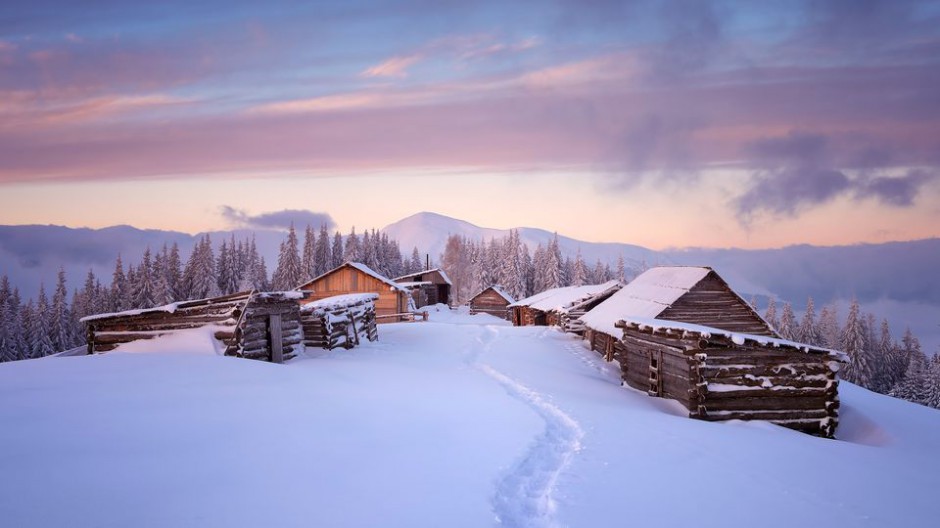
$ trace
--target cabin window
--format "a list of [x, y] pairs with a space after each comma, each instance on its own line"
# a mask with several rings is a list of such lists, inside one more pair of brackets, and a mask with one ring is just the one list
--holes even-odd
[[353, 291], [357, 291], [358, 289], [358, 274], [352, 272], [351, 277], [351, 290]]

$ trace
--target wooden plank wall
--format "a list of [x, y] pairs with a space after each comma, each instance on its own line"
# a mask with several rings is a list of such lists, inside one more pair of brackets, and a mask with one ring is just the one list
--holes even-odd
[[375, 310], [373, 301], [362, 301], [348, 305], [314, 311], [301, 311], [301, 319], [304, 331], [304, 345], [311, 347], [333, 349], [339, 347], [351, 348], [359, 344], [363, 338], [374, 342], [378, 337]]
[[491, 288], [475, 296], [470, 302], [470, 314], [483, 313], [487, 313], [504, 319], [508, 319], [508, 301], [500, 295], [495, 292]]
[[[838, 381], [834, 364], [827, 356], [794, 350], [747, 345], [718, 346], [707, 341], [650, 335], [636, 330], [625, 329], [622, 341], [624, 348], [620, 360], [623, 381], [635, 389], [680, 401], [689, 411], [690, 417], [710, 421], [737, 419], [766, 421], [818, 436], [833, 437], [838, 424]], [[651, 358], [657, 360], [656, 376], [659, 386], [653, 391]], [[592, 348], [605, 346], [601, 337], [592, 333]]]
[[299, 289], [303, 291], [313, 290], [309, 293], [306, 293], [301, 303], [305, 303], [339, 295], [353, 293], [377, 293], [379, 297], [375, 304], [376, 315], [382, 316], [402, 313], [408, 310], [407, 297], [408, 293], [392, 288], [387, 284], [352, 267], [347, 266], [339, 269], [315, 281], [306, 284]]
[[733, 292], [728, 285], [712, 272], [657, 317], [659, 319], [703, 325], [730, 331], [758, 335], [778, 337], [754, 311], [751, 307]]

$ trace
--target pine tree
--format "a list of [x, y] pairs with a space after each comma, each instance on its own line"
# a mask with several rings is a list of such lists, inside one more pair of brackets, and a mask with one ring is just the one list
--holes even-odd
[[839, 326], [837, 309], [835, 305], [831, 305], [823, 308], [820, 314], [819, 325], [820, 334], [823, 346], [833, 349], [838, 349], [840, 345], [840, 339], [841, 331]]
[[197, 243], [187, 262], [183, 275], [183, 288], [186, 292], [185, 299], [202, 299], [217, 296], [219, 292], [215, 260], [209, 235], [207, 234]]
[[571, 280], [571, 286], [582, 286], [586, 284], [587, 280], [587, 272], [585, 264], [582, 258], [580, 249], [579, 249], [574, 263], [573, 274]]
[[312, 227], [308, 224], [305, 229], [304, 240], [301, 263], [301, 280], [297, 283], [306, 282], [317, 276], [316, 251], [316, 245], [317, 243], [316, 234]]
[[66, 286], [66, 276], [64, 268], [60, 268], [57, 277], [57, 285], [53, 295], [49, 318], [50, 328], [50, 341], [53, 349], [57, 352], [63, 351], [71, 348], [73, 343], [72, 320], [68, 302], [68, 294]]
[[782, 314], [779, 323], [778, 331], [783, 338], [789, 340], [793, 340], [797, 339], [798, 330], [796, 325], [795, 316], [791, 304], [787, 301], [783, 307]]
[[935, 354], [930, 360], [926, 372], [926, 380], [925, 399], [924, 404], [932, 408], [940, 409], [940, 354]]
[[315, 254], [315, 266], [314, 277], [318, 277], [331, 269], [332, 263], [332, 254], [327, 226], [322, 224], [316, 241]]
[[423, 266], [420, 254], [417, 247], [415, 246], [412, 253], [409, 265], [410, 270], [408, 272], [409, 274], [418, 272], [423, 270]]
[[868, 356], [865, 335], [865, 331], [857, 299], [852, 300], [846, 322], [840, 336], [839, 348], [849, 356], [850, 362], [843, 371], [843, 379], [867, 388], [871, 386], [874, 376], [874, 361]]
[[168, 299], [168, 303], [173, 301], [182, 300], [185, 296], [182, 283], [182, 264], [178, 245], [175, 241], [171, 247], [168, 256], [165, 261], [165, 281], [167, 290], [164, 296]]
[[144, 309], [156, 306], [154, 293], [155, 289], [154, 285], [151, 255], [149, 246], [144, 252], [141, 264], [136, 270], [135, 279], [132, 285], [133, 289], [133, 308], [138, 309]]
[[300, 285], [303, 281], [303, 272], [301, 258], [298, 251], [298, 240], [292, 223], [288, 232], [287, 239], [281, 244], [278, 262], [274, 273], [272, 285], [274, 289], [283, 291], [290, 290]]
[[115, 264], [115, 269], [112, 275], [112, 281], [110, 291], [110, 303], [109, 310], [113, 312], [119, 312], [127, 309], [126, 300], [128, 297], [128, 287], [122, 261], [121, 255], [118, 254]]
[[616, 274], [615, 278], [621, 283], [626, 283], [625, 266], [624, 258], [622, 252], [618, 257], [617, 263]]
[[887, 319], [883, 319], [881, 325], [881, 334], [879, 342], [879, 352], [883, 358], [885, 366], [878, 392], [886, 394], [890, 392], [896, 385], [902, 381], [907, 368], [907, 354], [893, 341]]
[[359, 237], [356, 233], [354, 225], [350, 233], [347, 237], [345, 243], [345, 249], [343, 255], [344, 260], [347, 261], [358, 262], [362, 257], [360, 249]]
[[333, 237], [333, 242], [331, 250], [332, 258], [330, 269], [335, 269], [343, 264], [345, 256], [345, 250], [342, 236], [337, 230]]
[[768, 297], [768, 305], [764, 315], [764, 319], [772, 328], [777, 329], [779, 325], [779, 322], [777, 318], [776, 306], [776, 302], [774, 297]]
[[556, 231], [546, 250], [545, 259], [545, 270], [544, 275], [545, 281], [543, 291], [560, 287], [566, 284], [562, 268], [563, 262], [561, 255], [557, 232]]
[[820, 346], [822, 341], [815, 315], [814, 303], [812, 297], [808, 297], [807, 302], [806, 309], [797, 332], [798, 341], [815, 346]]
[[37, 304], [32, 321], [30, 323], [29, 333], [30, 349], [30, 357], [35, 358], [44, 357], [56, 353], [49, 332], [51, 316], [47, 297], [45, 292], [44, 285], [40, 285]]
[[5, 274], [0, 277], [0, 362], [9, 361], [14, 361], [19, 359], [16, 347], [14, 331], [17, 315], [13, 310], [12, 295], [8, 278]]
[[928, 399], [928, 362], [923, 352], [918, 349], [914, 349], [911, 353], [906, 371], [904, 377], [900, 383], [892, 389], [888, 395], [916, 403], [925, 404]]

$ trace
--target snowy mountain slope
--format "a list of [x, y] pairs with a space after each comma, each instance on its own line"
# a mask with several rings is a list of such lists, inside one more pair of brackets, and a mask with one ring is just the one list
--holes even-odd
[[[476, 240], [506, 237], [509, 233], [509, 229], [497, 229], [480, 227], [465, 221], [430, 212], [421, 212], [386, 226], [383, 231], [400, 242], [403, 252], [408, 253], [415, 247], [423, 254], [430, 254], [432, 259], [438, 260], [443, 252], [449, 235], [457, 234]], [[580, 248], [586, 262], [592, 265], [598, 260], [614, 265], [622, 253], [628, 265], [637, 266], [644, 262], [650, 265], [671, 262], [668, 256], [640, 246], [622, 243], [589, 243], [570, 238], [559, 234], [559, 241], [562, 254], [574, 256]], [[555, 234], [542, 229], [521, 227], [518, 228], [522, 241], [529, 246], [532, 253], [540, 242], [545, 247]]]
[[[315, 351], [282, 366], [206, 354], [205, 335], [194, 332], [192, 341], [141, 343], [136, 351], [89, 357], [55, 358], [0, 364], [0, 470], [0, 509], [10, 526], [526, 526], [763, 526], [934, 526], [940, 510], [934, 495], [940, 483], [940, 412], [843, 384], [840, 440], [825, 440], [760, 423], [708, 423], [686, 419], [675, 403], [621, 387], [616, 370], [572, 337], [544, 327], [514, 328], [495, 318], [438, 311], [425, 323], [383, 325], [379, 341], [348, 351]], [[179, 354], [160, 353], [168, 345]]]

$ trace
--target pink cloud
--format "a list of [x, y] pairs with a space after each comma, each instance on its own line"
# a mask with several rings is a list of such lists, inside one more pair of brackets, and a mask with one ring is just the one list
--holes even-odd
[[409, 56], [401, 56], [393, 57], [363, 71], [361, 75], [365, 77], [382, 77], [401, 78], [408, 77], [407, 69], [419, 61], [421, 57], [417, 55], [411, 55]]

